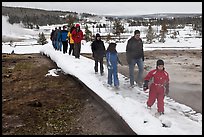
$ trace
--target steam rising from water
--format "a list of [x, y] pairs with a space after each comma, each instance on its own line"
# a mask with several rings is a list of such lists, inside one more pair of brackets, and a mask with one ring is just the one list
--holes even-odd
[[9, 17], [7, 16], [2, 16], [2, 42], [5, 41], [9, 41], [11, 40], [16, 41], [20, 41], [20, 40], [32, 38], [37, 36], [38, 34], [37, 30], [36, 32], [28, 29], [23, 28], [23, 24], [19, 23], [21, 24], [16, 24], [14, 23], [13, 25], [8, 22]]

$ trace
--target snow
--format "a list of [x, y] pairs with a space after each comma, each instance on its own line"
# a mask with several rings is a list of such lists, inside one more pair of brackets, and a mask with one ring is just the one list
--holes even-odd
[[55, 76], [55, 77], [60, 75], [57, 75], [57, 72], [62, 70], [60, 69], [51, 69], [51, 71], [50, 69], [46, 75], [45, 74], [46, 78], [48, 76]]
[[[26, 40], [22, 42], [13, 42], [12, 44], [8, 42], [2, 42], [2, 53], [11, 53], [13, 49], [15, 54], [41, 53], [47, 56], [56, 63], [58, 67], [48, 71], [45, 77], [49, 75], [57, 76], [57, 72], [60, 68], [65, 74], [69, 74], [74, 76], [84, 83], [88, 87], [110, 105], [126, 122], [132, 129], [136, 133], [140, 135], [202, 135], [202, 114], [196, 112], [191, 108], [183, 104], [181, 104], [166, 96], [164, 101], [165, 103], [165, 114], [159, 117], [155, 116], [157, 109], [156, 103], [152, 106], [151, 110], [146, 108], [146, 102], [148, 97], [148, 93], [146, 93], [137, 87], [133, 88], [128, 88], [129, 84], [129, 79], [123, 75], [119, 73], [120, 88], [117, 90], [112, 87], [107, 87], [107, 69], [105, 65], [104, 70], [105, 74], [102, 76], [99, 74], [95, 74], [93, 69], [94, 61], [80, 55], [80, 59], [75, 59], [72, 55], [64, 54], [59, 51], [55, 51], [52, 46], [51, 42], [48, 38], [48, 43], [42, 46], [36, 44], [33, 38], [37, 31], [33, 30], [34, 31], [24, 29], [19, 26], [15, 28], [2, 20], [2, 36], [11, 36], [10, 28], [13, 27], [12, 33], [12, 37], [22, 37]], [[179, 42], [167, 38], [165, 44], [163, 43], [144, 44], [144, 50], [165, 49], [202, 49], [202, 38], [190, 38], [185, 41], [184, 37]], [[83, 41], [82, 46], [81, 53], [91, 53], [90, 42]], [[125, 52], [125, 49], [127, 40], [122, 43], [117, 43], [117, 48], [118, 52]], [[165, 123], [168, 127], [163, 127], [161, 123]], [[18, 33], [22, 29], [24, 33]], [[109, 44], [105, 43], [106, 48]], [[51, 26], [50, 29], [51, 29], [55, 26]], [[49, 28], [47, 25], [45, 28]]]

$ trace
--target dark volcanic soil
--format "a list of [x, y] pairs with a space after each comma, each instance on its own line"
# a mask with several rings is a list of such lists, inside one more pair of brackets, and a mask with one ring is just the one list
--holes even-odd
[[48, 58], [40, 54], [18, 55], [14, 55], [2, 54], [2, 135], [51, 135], [55, 134], [62, 135], [119, 135], [131, 134], [120, 125], [118, 121], [100, 104], [91, 96], [80, 82], [71, 76], [63, 74], [63, 72], [59, 72], [57, 77], [51, 76], [45, 76], [50, 69], [57, 69], [57, 66]]

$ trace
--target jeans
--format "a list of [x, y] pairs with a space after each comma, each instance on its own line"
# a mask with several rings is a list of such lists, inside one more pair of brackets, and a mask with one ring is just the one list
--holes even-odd
[[115, 64], [111, 67], [114, 67], [112, 69], [108, 69], [108, 84], [111, 85], [112, 85], [112, 79], [114, 83], [114, 86], [119, 86], [118, 72], [117, 68], [117, 64]]
[[62, 42], [60, 41], [56, 41], [56, 49], [61, 51], [62, 49]]
[[131, 86], [134, 85], [134, 70], [135, 64], [137, 64], [139, 72], [138, 71], [137, 80], [135, 81], [139, 82], [142, 82], [143, 78], [143, 71], [144, 67], [142, 66], [144, 66], [144, 62], [143, 62], [142, 58], [138, 58], [140, 59], [131, 59], [131, 61], [129, 65], [129, 70], [130, 84]]
[[55, 39], [53, 42], [54, 46], [53, 44], [55, 51], [57, 48], [57, 41]]

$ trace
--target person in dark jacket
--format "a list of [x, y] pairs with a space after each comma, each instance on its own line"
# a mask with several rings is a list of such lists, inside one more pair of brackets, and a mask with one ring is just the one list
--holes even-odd
[[57, 32], [57, 45], [56, 43], [57, 47], [56, 45], [58, 51], [59, 49], [61, 52], [62, 48], [62, 38], [61, 31], [61, 27], [59, 27], [59, 30]]
[[56, 28], [58, 27], [56, 27], [52, 37], [54, 42], [54, 49], [57, 50], [58, 46], [57, 47], [58, 43], [58, 38], [57, 37], [59, 29]]
[[93, 55], [94, 61], [95, 59], [95, 64], [94, 69], [96, 74], [98, 71], [98, 61], [100, 64], [100, 74], [102, 75], [104, 74], [103, 59], [105, 55], [105, 48], [104, 43], [101, 39], [101, 37], [99, 33], [97, 33], [94, 41], [92, 42], [91, 47]]
[[53, 29], [50, 35], [50, 39], [52, 42], [53, 48], [55, 48], [55, 42], [53, 37], [54, 35], [54, 31], [55, 33], [56, 27], [55, 30]]
[[68, 31], [66, 30], [66, 26], [63, 26], [63, 30], [61, 31], [61, 35], [62, 39], [61, 37], [62, 41], [63, 49], [63, 54], [67, 53], [68, 45], [68, 37], [67, 39]]
[[143, 79], [144, 59], [143, 43], [141, 38], [140, 37], [140, 31], [135, 29], [134, 36], [129, 39], [127, 43], [126, 50], [126, 57], [129, 67], [130, 86], [131, 87], [133, 88], [135, 86], [134, 81], [134, 70], [135, 64], [137, 64], [139, 71], [137, 75], [137, 79], [136, 81], [138, 86], [142, 88]]

